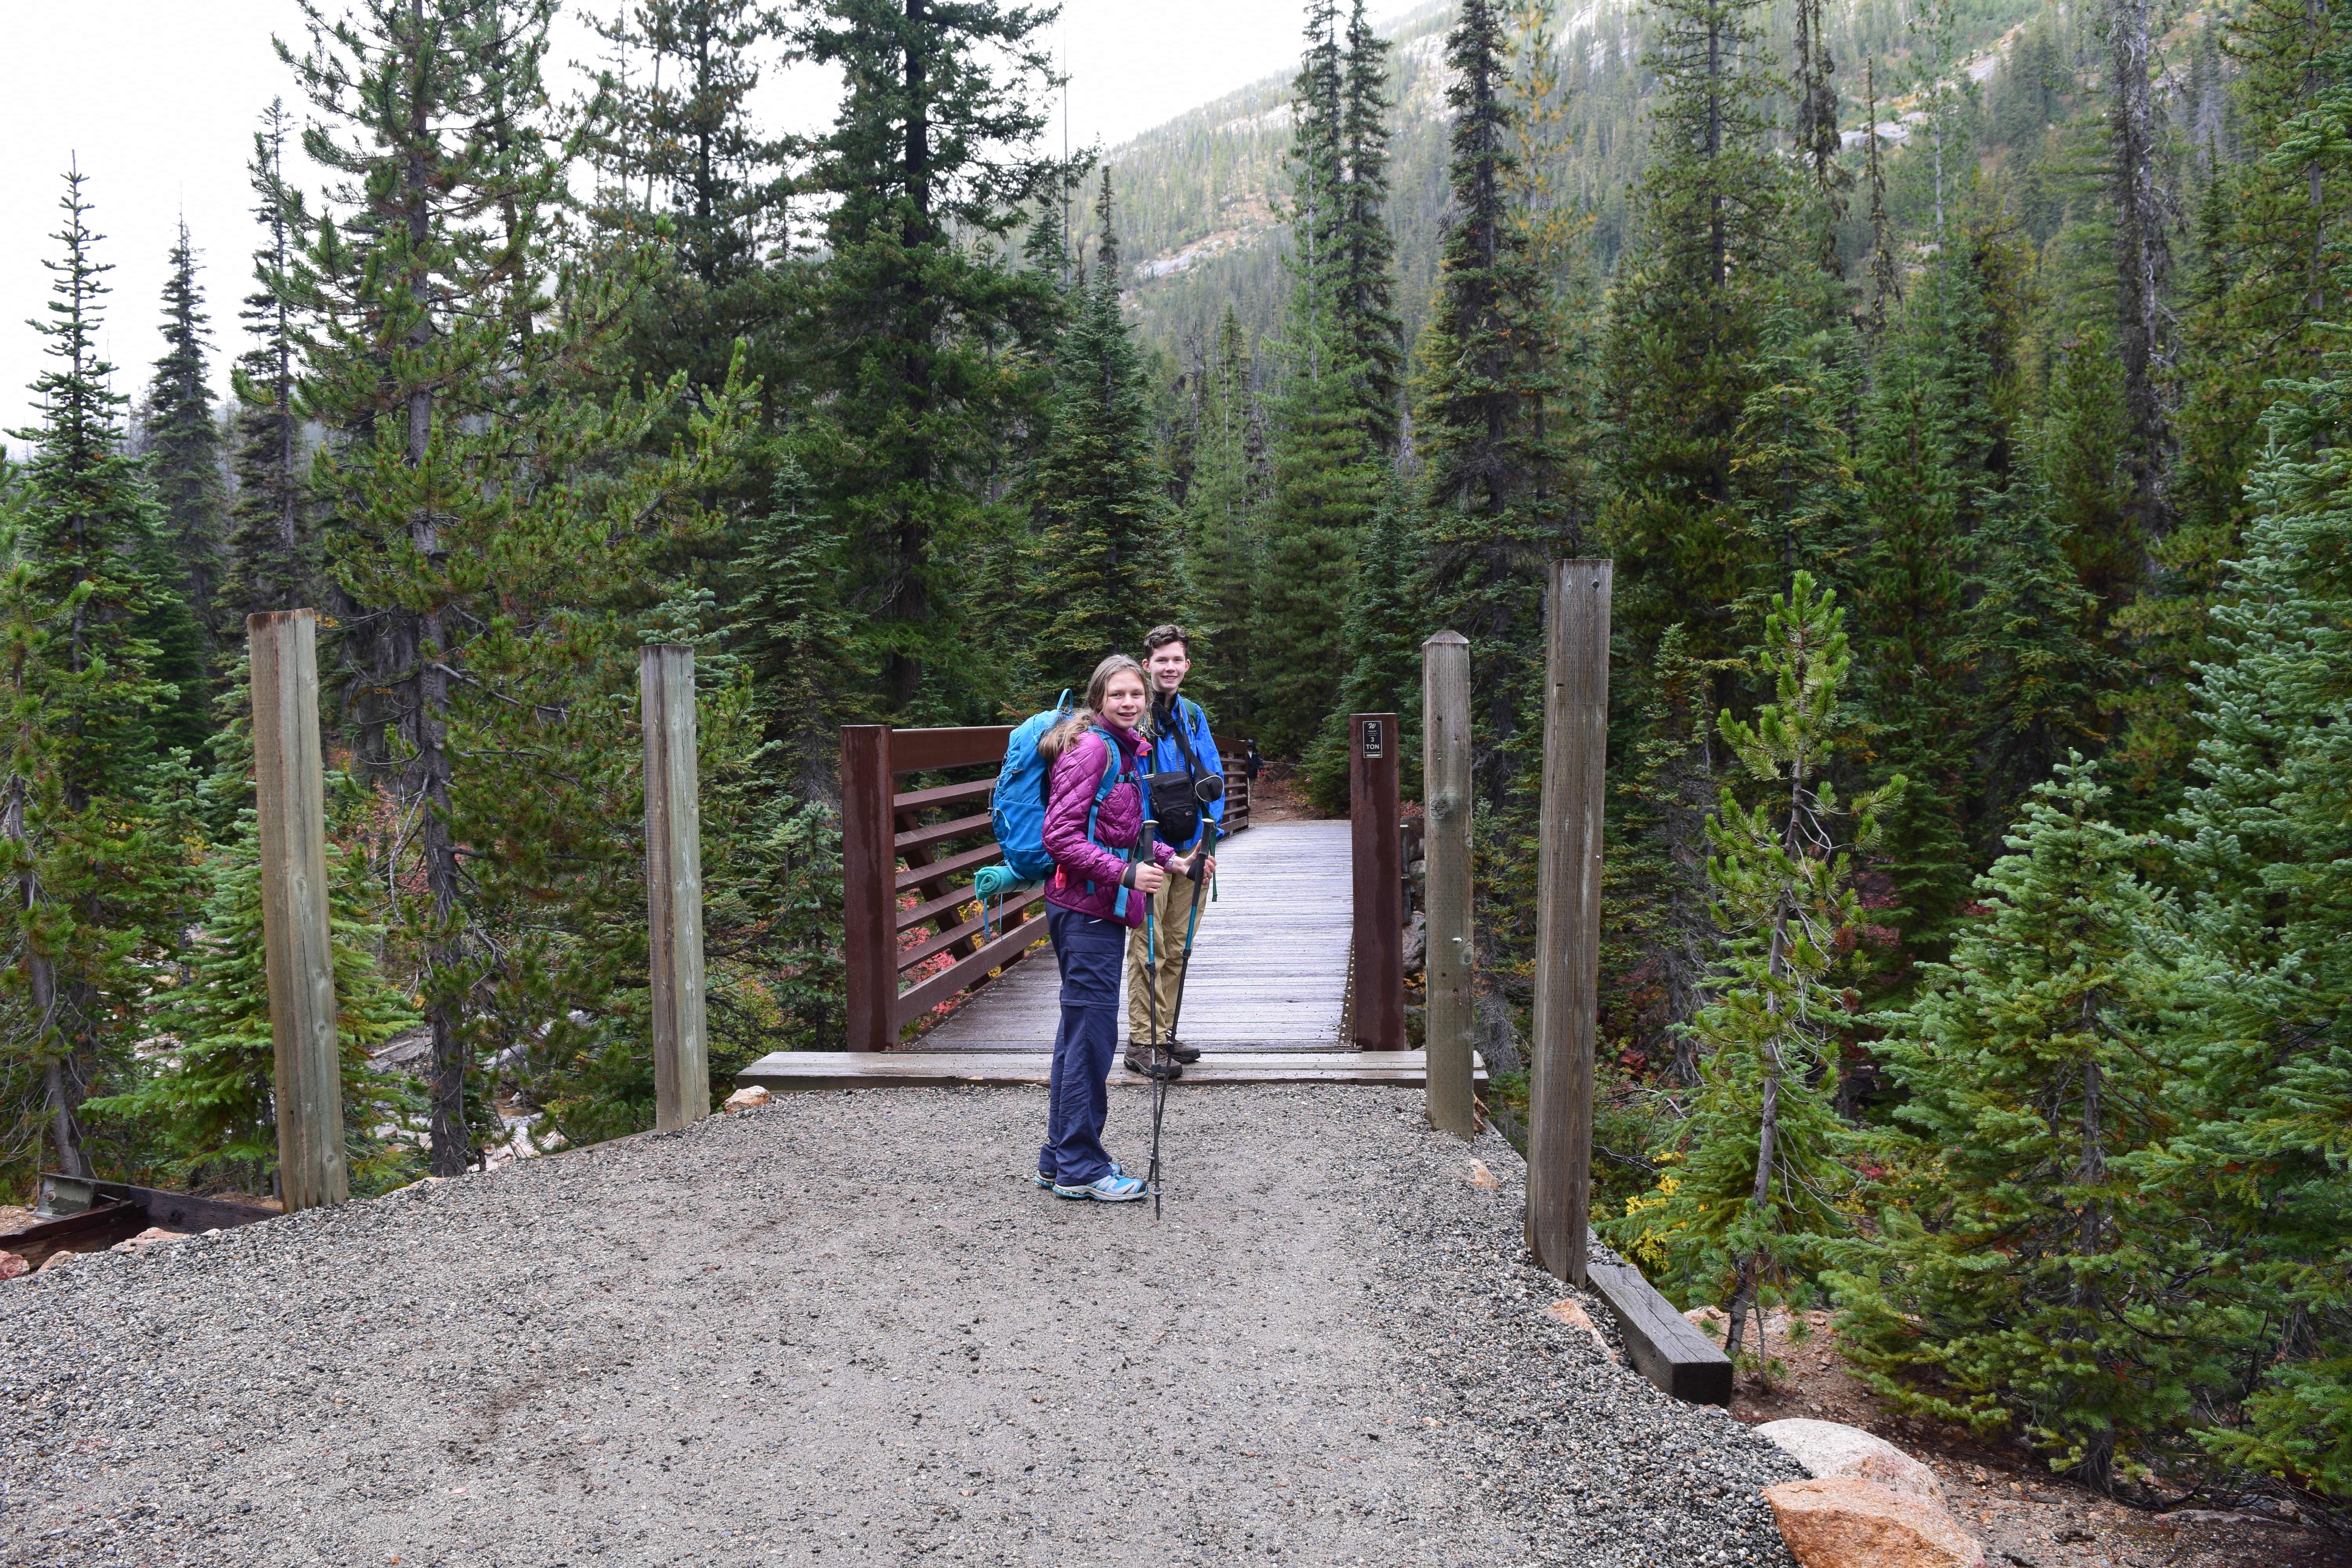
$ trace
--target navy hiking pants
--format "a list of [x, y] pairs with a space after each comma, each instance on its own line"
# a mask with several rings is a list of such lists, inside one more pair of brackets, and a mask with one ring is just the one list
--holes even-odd
[[1039, 1153], [1039, 1172], [1063, 1186], [1087, 1185], [1109, 1173], [1111, 1162], [1101, 1142], [1108, 1109], [1107, 1081], [1118, 1044], [1118, 1000], [1128, 933], [1126, 924], [1049, 905], [1046, 920], [1060, 973], [1060, 1020], [1052, 1057], [1047, 1137]]

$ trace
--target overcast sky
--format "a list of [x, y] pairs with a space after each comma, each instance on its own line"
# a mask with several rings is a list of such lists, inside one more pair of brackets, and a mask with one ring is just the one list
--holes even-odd
[[[226, 392], [227, 362], [244, 346], [235, 314], [247, 285], [253, 233], [244, 170], [258, 113], [275, 95], [295, 100], [293, 85], [268, 45], [273, 33], [298, 43], [299, 13], [293, 0], [85, 0], [47, 5], [14, 0], [6, 5], [8, 45], [0, 75], [0, 209], [10, 220], [0, 255], [0, 430], [25, 426], [35, 416], [27, 385], [42, 369], [38, 340], [23, 321], [42, 312], [49, 279], [41, 261], [55, 255], [62, 171], [75, 159], [87, 175], [100, 260], [113, 265], [104, 345], [120, 392], [138, 395], [160, 351], [159, 300], [166, 257], [184, 215], [197, 249], [216, 341], [215, 385]], [[1302, 0], [1190, 0], [1179, 8], [1126, 0], [1066, 0], [1055, 35], [1073, 77], [1068, 110], [1073, 144], [1116, 144], [1199, 103], [1285, 68], [1297, 58]], [[763, 81], [761, 116], [770, 126], [814, 129], [828, 121], [835, 94], [825, 80], [804, 70]], [[596, 40], [572, 17], [551, 52], [560, 74], [566, 61], [591, 59]]]

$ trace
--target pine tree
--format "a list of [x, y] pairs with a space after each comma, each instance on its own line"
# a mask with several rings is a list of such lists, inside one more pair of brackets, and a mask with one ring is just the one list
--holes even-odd
[[2109, 0], [2106, 29], [2111, 58], [2110, 148], [2111, 190], [2116, 274], [2116, 318], [2127, 440], [2122, 455], [2127, 481], [2129, 517], [2138, 538], [2150, 544], [2170, 531], [2172, 511], [2167, 485], [2174, 442], [2159, 382], [2170, 345], [2166, 295], [2171, 260], [2168, 238], [2172, 215], [2161, 181], [2158, 112], [2150, 82], [2155, 34], [2161, 26], [2146, 0]]
[[2232, 9], [2222, 43], [2234, 62], [2227, 128], [2250, 155], [2221, 158], [2210, 171], [2198, 216], [2195, 268], [2177, 304], [2180, 318], [2174, 367], [2163, 389], [2179, 400], [2170, 416], [2179, 450], [2166, 482], [2170, 531], [2147, 542], [2153, 576], [2139, 599], [2114, 616], [2145, 676], [2110, 699], [2118, 719], [2108, 776], [2151, 816], [2175, 805], [2200, 733], [2188, 698], [2196, 667], [2214, 658], [2209, 617], [2251, 514], [2246, 479], [2263, 449], [2263, 418], [2277, 378], [2306, 374], [2326, 344], [2330, 235], [2340, 232], [2352, 195], [2352, 180], [2309, 116], [2337, 79], [2330, 59], [2343, 28], [2340, 10], [2306, 0], [2255, 0]]
[[1896, 237], [1886, 208], [1885, 167], [1874, 61], [1865, 65], [1866, 178], [1870, 199], [1869, 218], [1872, 229], [1871, 274], [1868, 300], [1862, 317], [1866, 344], [1874, 348], [1885, 331], [1893, 304], [1901, 299], [1901, 260], [1896, 252]]
[[1303, 767], [1310, 801], [1325, 816], [1345, 816], [1349, 806], [1349, 715], [1363, 712], [1393, 712], [1399, 716], [1399, 769], [1404, 795], [1418, 798], [1422, 721], [1421, 644], [1427, 634], [1423, 560], [1414, 544], [1411, 500], [1402, 483], [1392, 483], [1359, 546], [1355, 582], [1343, 627], [1346, 668], [1331, 714], [1318, 733]]
[[1551, 318], [1552, 298], [1509, 200], [1516, 161], [1515, 108], [1507, 91], [1507, 42], [1503, 7], [1495, 0], [1465, 0], [1446, 45], [1453, 121], [1449, 172], [1454, 214], [1441, 259], [1438, 299], [1420, 345], [1416, 435], [1425, 469], [1420, 534], [1430, 559], [1431, 623], [1464, 632], [1480, 652], [1473, 666], [1474, 771], [1480, 797], [1490, 806], [1501, 806], [1537, 733], [1544, 563], [1583, 547], [1580, 499], [1563, 491], [1558, 426], [1547, 423], [1559, 391], [1540, 326]]
[[848, 662], [853, 640], [838, 592], [843, 545], [839, 531], [816, 508], [806, 476], [787, 454], [772, 482], [770, 507], [746, 529], [743, 545], [731, 566], [735, 581], [730, 643], [751, 677], [766, 740], [772, 751], [770, 772], [802, 800], [824, 799], [836, 792], [837, 739], [833, 724], [865, 674]]
[[1813, 205], [1818, 268], [1830, 278], [1842, 279], [1845, 272], [1837, 248], [1836, 227], [1847, 214], [1847, 193], [1853, 184], [1853, 173], [1841, 163], [1842, 138], [1838, 124], [1839, 90], [1834, 82], [1835, 63], [1829, 45], [1822, 0], [1797, 0], [1791, 89], [1793, 107], [1792, 141], [1804, 171]]
[[1330, 234], [1335, 275], [1332, 300], [1339, 338], [1336, 346], [1353, 385], [1353, 401], [1368, 442], [1382, 457], [1393, 461], [1399, 444], [1402, 406], [1402, 325], [1394, 305], [1394, 240], [1389, 225], [1390, 44], [1368, 21], [1367, 0], [1353, 0], [1340, 67], [1337, 139], [1337, 187], [1333, 194], [1336, 221]]
[[1732, 652], [1725, 607], [1780, 579], [1771, 554], [1749, 537], [1732, 504], [1739, 420], [1756, 384], [1765, 325], [1780, 300], [1785, 264], [1781, 221], [1789, 200], [1769, 109], [1782, 90], [1757, 27], [1757, 0], [1663, 0], [1646, 67], [1658, 77], [1650, 163], [1634, 194], [1635, 236], [1611, 292], [1606, 409], [1613, 432], [1610, 530], [1617, 563], [1618, 605], [1612, 617], [1645, 650], [1673, 624], [1689, 628], [1695, 656], [1712, 659]]
[[2169, 1026], [2180, 944], [2178, 910], [2135, 873], [2138, 845], [2103, 818], [2108, 794], [2078, 755], [2034, 793], [2003, 857], [1978, 884], [1983, 911], [1962, 931], [1948, 965], [1930, 965], [1921, 996], [1889, 1023], [1877, 1054], [1908, 1097], [1896, 1112], [1895, 1180], [1875, 1238], [1845, 1247], [1846, 1272], [1833, 1277], [1849, 1351], [1874, 1387], [1903, 1408], [1970, 1425], [1982, 1435], [2007, 1426], [2099, 1487], [2115, 1481], [2119, 1461], [2140, 1476], [2227, 1358], [2226, 1312], [2196, 1281], [2210, 1262], [2210, 1241], [2157, 1163], [2181, 1111], [2169, 1091], [2181, 1066]]
[[206, 347], [209, 332], [188, 229], [183, 219], [164, 289], [163, 356], [157, 361], [147, 404], [148, 468], [163, 515], [162, 539], [174, 571], [177, 594], [205, 633], [208, 650], [220, 646], [226, 617], [219, 602], [223, 577], [226, 500], [220, 462], [220, 430], [207, 378]]
[[80, 1109], [93, 1092], [131, 1075], [149, 967], [175, 947], [190, 889], [181, 839], [186, 779], [166, 754], [161, 723], [179, 694], [152, 673], [161, 653], [148, 631], [168, 600], [141, 566], [156, 534], [156, 510], [138, 462], [123, 452], [122, 398], [109, 389], [112, 369], [98, 353], [107, 267], [96, 259], [81, 174], [67, 174], [59, 245], [46, 321], [37, 322], [52, 364], [33, 385], [45, 412], [40, 427], [17, 433], [33, 446], [16, 530], [18, 556], [0, 595], [9, 756], [0, 796], [0, 847], [15, 891], [7, 901], [6, 1048], [20, 1084], [37, 1072], [40, 1113], [60, 1172], [91, 1175], [97, 1163]]
[[283, 179], [283, 153], [289, 132], [282, 101], [274, 100], [255, 136], [247, 179], [257, 201], [252, 212], [265, 237], [254, 254], [255, 291], [245, 296], [240, 314], [254, 345], [236, 363], [236, 483], [227, 578], [223, 588], [224, 632], [231, 640], [241, 637], [245, 616], [305, 606], [317, 589], [316, 563], [302, 505], [301, 416], [296, 405], [298, 359], [291, 275], [308, 218], [301, 194]]
[[1120, 277], [1110, 171], [1104, 169], [1096, 209], [1098, 251], [1055, 356], [1055, 383], [1041, 453], [1026, 482], [1039, 592], [1036, 668], [1048, 687], [1080, 686], [1106, 650], [1139, 647], [1141, 635], [1164, 617], [1162, 609], [1174, 588], [1173, 524], [1160, 482], [1141, 366], [1119, 306]]
[[[2352, 354], [2330, 351], [2318, 376], [2284, 382], [2266, 418], [2267, 452], [2249, 484], [2253, 520], [2213, 616], [2217, 657], [2200, 669], [2195, 695], [2203, 737], [2170, 846], [2186, 889], [2196, 964], [2184, 1011], [2203, 1118], [2175, 1152], [2189, 1173], [2229, 1172], [2210, 1194], [2241, 1254], [2242, 1304], [2264, 1328], [2241, 1363], [2251, 1373], [2240, 1423], [2201, 1435], [2221, 1455], [2339, 1497], [2352, 1494], [2352, 1306], [2344, 1241], [2352, 1232], [2352, 579], [2341, 545], [2352, 515]], [[2324, 102], [2340, 116], [2352, 94], [2339, 84]]]
[[[681, 270], [707, 291], [719, 289], [759, 268], [763, 244], [784, 237], [778, 230], [787, 143], [759, 135], [749, 108], [761, 76], [753, 51], [782, 32], [780, 14], [751, 0], [635, 0], [608, 22], [591, 18], [596, 32], [620, 57], [620, 69], [605, 74], [593, 152], [604, 180], [607, 223], [669, 219]], [[643, 74], [633, 78], [628, 68], [643, 62]]]
[[1345, 663], [1344, 625], [1357, 541], [1378, 503], [1381, 482], [1349, 343], [1355, 334], [1340, 295], [1345, 277], [1345, 72], [1333, 0], [1315, 0], [1306, 17], [1307, 47], [1292, 90], [1293, 137], [1288, 154], [1291, 300], [1281, 345], [1282, 390], [1272, 412], [1272, 498], [1265, 513], [1264, 575], [1252, 608], [1256, 681], [1251, 702], [1259, 742], [1269, 753], [1301, 754], [1333, 711]]
[[1234, 733], [1255, 736], [1257, 658], [1252, 608], [1263, 574], [1261, 437], [1252, 387], [1251, 356], [1237, 317], [1229, 303], [1202, 371], [1202, 391], [1192, 474], [1183, 507], [1185, 587], [1192, 619], [1186, 628], [1200, 639], [1189, 684]]
[[[1845, 1226], [1839, 1205], [1851, 1177], [1840, 1162], [1852, 1139], [1832, 1105], [1844, 1002], [1833, 979], [1860, 917], [1849, 854], [1838, 846], [1838, 818], [1851, 816], [1850, 843], [1869, 846], [1882, 794], [1842, 808], [1829, 782], [1839, 700], [1852, 659], [1834, 594], [1801, 571], [1766, 613], [1760, 661], [1775, 692], [1750, 724], [1723, 711], [1716, 728], [1759, 796], [1748, 808], [1726, 786], [1706, 831], [1715, 852], [1706, 864], [1716, 919], [1727, 942], [1706, 1002], [1690, 1026], [1703, 1079], [1671, 1152], [1678, 1170], [1630, 1223], [1668, 1236], [1669, 1263], [1688, 1293], [1714, 1293], [1729, 1313], [1728, 1352], [1739, 1355], [1747, 1321], [1768, 1288], [1809, 1278], [1824, 1241]], [[1896, 777], [1883, 794], [1899, 795], [1905, 784]]]
[[1048, 275], [1011, 267], [995, 247], [1037, 202], [1058, 197], [1069, 167], [1034, 150], [1047, 121], [1036, 95], [1053, 73], [1039, 35], [1046, 14], [984, 0], [943, 6], [929, 0], [826, 0], [807, 6], [789, 38], [812, 63], [844, 71], [847, 89], [833, 129], [818, 144], [809, 184], [835, 201], [824, 222], [829, 256], [810, 264], [805, 293], [813, 347], [804, 371], [814, 412], [794, 440], [824, 505], [845, 531], [846, 597], [859, 626], [857, 662], [878, 670], [880, 710], [900, 722], [996, 718], [997, 678], [967, 632], [963, 574], [1012, 529], [1013, 516], [990, 503], [1018, 464], [1010, 444], [1046, 395], [1049, 384], [1023, 363], [1062, 325], [1062, 291]]
[[[407, 830], [380, 847], [396, 938], [414, 953], [435, 1048], [430, 1126], [434, 1172], [455, 1174], [496, 1126], [479, 1066], [508, 1051], [550, 1060], [614, 1039], [644, 1055], [625, 976], [643, 963], [642, 905], [631, 891], [636, 773], [611, 738], [635, 710], [635, 631], [660, 552], [701, 519], [687, 497], [725, 473], [748, 410], [734, 377], [703, 398], [678, 446], [660, 458], [632, 458], [683, 389], [682, 375], [641, 401], [598, 380], [597, 351], [642, 274], [555, 273], [545, 219], [562, 195], [562, 147], [536, 114], [551, 0], [456, 0], [423, 13], [397, 0], [371, 0], [336, 27], [317, 25], [297, 70], [319, 116], [306, 149], [348, 179], [316, 227], [299, 272], [306, 374], [300, 404], [336, 437], [315, 464], [337, 582], [351, 604], [341, 644], [357, 764]], [[704, 718], [715, 749], [725, 716]]]
[[[175, 1184], [229, 1181], [247, 1192], [271, 1193], [278, 1159], [274, 1085], [275, 1057], [267, 979], [257, 824], [248, 808], [233, 840], [216, 850], [208, 868], [210, 886], [187, 981], [155, 996], [152, 1025], [175, 1046], [167, 1065], [128, 1090], [87, 1104], [90, 1117], [150, 1128]], [[415, 1016], [379, 971], [371, 950], [383, 931], [369, 923], [342, 856], [331, 848], [331, 941], [348, 1164], [354, 1195], [371, 1195], [414, 1180], [419, 1173], [414, 1147], [383, 1132], [408, 1122], [412, 1107], [400, 1080], [373, 1069], [368, 1049], [416, 1023]]]

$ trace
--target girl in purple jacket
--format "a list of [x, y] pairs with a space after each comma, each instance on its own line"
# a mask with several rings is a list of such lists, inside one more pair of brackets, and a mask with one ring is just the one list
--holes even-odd
[[[1051, 758], [1043, 841], [1057, 868], [1045, 893], [1048, 929], [1060, 973], [1060, 1017], [1052, 1062], [1047, 1136], [1039, 1154], [1036, 1182], [1066, 1198], [1129, 1202], [1145, 1196], [1144, 1182], [1124, 1175], [1100, 1142], [1108, 1108], [1107, 1081], [1120, 1034], [1118, 1002], [1128, 931], [1138, 924], [1177, 857], [1168, 846], [1155, 842], [1150, 862], [1130, 859], [1143, 824], [1139, 778], [1151, 744], [1137, 732], [1150, 703], [1144, 671], [1133, 658], [1115, 654], [1100, 663], [1088, 684], [1086, 705], [1046, 734], [1039, 748]], [[1115, 768], [1121, 776], [1097, 807], [1095, 796], [1104, 778]], [[1116, 913], [1121, 887], [1131, 890], [1123, 917]]]

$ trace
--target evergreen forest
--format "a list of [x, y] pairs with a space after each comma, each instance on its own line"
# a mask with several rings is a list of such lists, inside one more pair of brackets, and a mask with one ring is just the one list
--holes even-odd
[[[1003, 724], [1034, 711], [1161, 620], [1191, 629], [1196, 696], [1328, 816], [1348, 810], [1345, 713], [1398, 711], [1415, 782], [1422, 639], [1448, 627], [1472, 641], [1479, 1037], [1507, 1121], [1533, 991], [1545, 563], [1589, 554], [1616, 563], [1595, 1221], [1679, 1306], [1724, 1308], [1736, 1359], [1768, 1307], [1833, 1309], [1853, 1366], [1880, 1394], [2141, 1504], [2257, 1477], [2339, 1510], [2352, 1499], [2352, 14], [2334, 0], [1451, 0], [1390, 24], [1357, 0], [1308, 0], [1297, 68], [1114, 150], [1062, 147], [1050, 11], [986, 0], [633, 0], [599, 21], [602, 74], [575, 91], [548, 58], [559, 0], [304, 0], [279, 101], [255, 107], [247, 232], [180, 237], [161, 300], [112, 291], [103, 168], [61, 170], [48, 237], [37, 417], [0, 475], [0, 685], [5, 691], [0, 1185], [21, 1196], [39, 1170], [266, 1194], [276, 1157], [243, 626], [257, 611], [320, 612], [339, 1026], [355, 1192], [653, 1124], [635, 650], [656, 641], [697, 649], [712, 1082], [760, 1054], [842, 1042], [838, 726]], [[839, 98], [809, 134], [761, 124], [754, 89], [789, 62], [824, 67]], [[167, 350], [151, 368], [106, 363], [110, 316], [154, 310]]]

